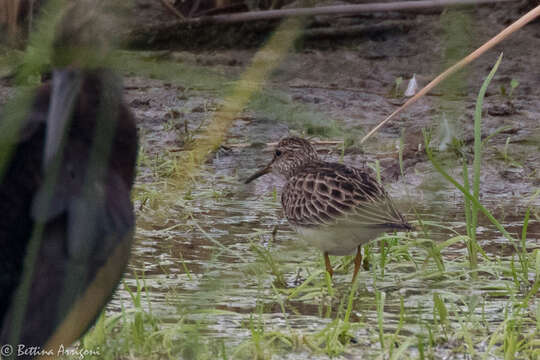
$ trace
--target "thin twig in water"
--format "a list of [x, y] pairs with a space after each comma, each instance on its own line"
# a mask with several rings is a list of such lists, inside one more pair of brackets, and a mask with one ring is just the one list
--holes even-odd
[[311, 17], [321, 15], [352, 15], [366, 13], [393, 11], [410, 11], [439, 8], [454, 6], [490, 4], [501, 2], [514, 2], [518, 0], [425, 0], [423, 1], [405, 1], [386, 3], [378, 3], [347, 5], [324, 6], [309, 8], [298, 8], [274, 10], [254, 11], [232, 14], [226, 14], [210, 16], [203, 16], [198, 18], [186, 19], [186, 23], [232, 23], [264, 20], [281, 19], [291, 17]]
[[305, 38], [333, 37], [356, 36], [363, 34], [368, 34], [393, 30], [405, 31], [413, 27], [415, 25], [410, 21], [390, 21], [380, 24], [339, 26], [327, 28], [320, 28], [308, 29], [304, 31], [303, 36]]

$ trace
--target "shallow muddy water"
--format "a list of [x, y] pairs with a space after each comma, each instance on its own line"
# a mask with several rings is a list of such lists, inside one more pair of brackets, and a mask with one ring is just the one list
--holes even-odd
[[[525, 250], [510, 242], [482, 215], [477, 233], [480, 247], [478, 277], [469, 270], [463, 197], [460, 192], [438, 175], [422, 150], [422, 129], [432, 128], [439, 145], [444, 136], [437, 133], [449, 117], [463, 146], [438, 153], [448, 172], [460, 181], [462, 168], [455, 151], [472, 158], [472, 116], [477, 92], [498, 55], [494, 52], [485, 55], [460, 75], [458, 88], [441, 87], [418, 102], [361, 147], [358, 141], [367, 131], [406, 100], [393, 92], [396, 80], [416, 75], [422, 87], [447, 65], [448, 45], [443, 40], [446, 29], [437, 15], [420, 15], [410, 31], [355, 38], [348, 42], [315, 44], [292, 50], [233, 123], [222, 145], [193, 177], [178, 179], [180, 154], [195, 145], [235, 81], [249, 65], [256, 50], [227, 50], [192, 53], [168, 51], [156, 53], [124, 52], [125, 98], [137, 118], [141, 143], [137, 180], [133, 196], [138, 221], [131, 261], [123, 282], [106, 309], [110, 316], [134, 309], [133, 292], [143, 284], [141, 307], [159, 323], [156, 334], [171, 330], [173, 341], [217, 344], [226, 348], [227, 358], [322, 359], [393, 358], [400, 348], [402, 358], [459, 359], [506, 359], [511, 336], [521, 342], [517, 358], [532, 358], [539, 353], [540, 310], [538, 288], [540, 281], [540, 232], [538, 188], [540, 184], [540, 58], [533, 52], [540, 46], [539, 23], [534, 23], [504, 44], [505, 57], [487, 93], [484, 104], [483, 136], [494, 135], [486, 144], [482, 166], [480, 200], [514, 237], [520, 240], [526, 209], [531, 208]], [[270, 174], [246, 186], [242, 181], [269, 161], [272, 148], [266, 145], [292, 133], [335, 142], [317, 147], [323, 158], [369, 169], [380, 167], [382, 180], [398, 207], [416, 227], [415, 232], [386, 235], [368, 246], [369, 269], [360, 271], [349, 314], [345, 313], [351, 291], [352, 257], [332, 257], [336, 273], [331, 283], [326, 280], [321, 252], [304, 244], [283, 219], [279, 198], [282, 181]], [[481, 8], [465, 13], [478, 21], [462, 51], [480, 44], [517, 14], [498, 7], [495, 12]], [[14, 90], [0, 81], [0, 104], [4, 104]], [[521, 82], [512, 96], [502, 94], [513, 78]], [[403, 174], [399, 167], [400, 136], [403, 140]], [[167, 358], [170, 348], [158, 348], [156, 358]], [[211, 349], [205, 358], [217, 358]], [[346, 315], [351, 322], [342, 328]]]
[[[167, 328], [185, 322], [196, 325], [201, 342], [223, 341], [231, 358], [255, 358], [253, 347], [257, 334], [278, 334], [295, 344], [264, 345], [262, 353], [274, 359], [329, 358], [330, 335], [344, 317], [352, 274], [351, 258], [331, 258], [337, 270], [330, 289], [326, 283], [321, 253], [301, 242], [282, 217], [278, 189], [284, 182], [271, 174], [245, 186], [242, 181], [270, 160], [271, 148], [265, 145], [291, 133], [312, 134], [322, 130], [332, 139], [357, 138], [403, 101], [387, 95], [395, 76], [417, 72], [434, 73], [438, 63], [423, 61], [428, 54], [418, 53], [406, 63], [393, 61], [391, 57], [375, 61], [360, 57], [354, 49], [336, 49], [331, 52], [312, 50], [291, 54], [265, 87], [265, 92], [233, 124], [222, 147], [211, 157], [186, 191], [177, 191], [160, 177], [176, 149], [190, 143], [185, 139], [197, 135], [222, 101], [221, 88], [204, 85], [188, 86], [182, 78], [164, 81], [130, 77], [126, 80], [127, 98], [141, 122], [143, 153], [135, 194], [138, 224], [132, 260], [125, 281], [132, 291], [144, 277], [146, 306]], [[348, 331], [353, 339], [339, 353], [341, 358], [382, 358], [389, 355], [389, 340], [410, 358], [427, 357], [437, 359], [471, 358], [478, 354], [495, 359], [504, 357], [502, 348], [509, 319], [522, 319], [521, 336], [527, 339], [534, 337], [538, 311], [538, 291], [528, 298], [520, 310], [515, 309], [535, 283], [534, 250], [540, 248], [539, 197], [534, 195], [538, 185], [540, 162], [538, 147], [538, 82], [524, 80], [513, 102], [520, 111], [508, 116], [492, 116], [488, 113], [502, 101], [495, 89], [486, 97], [484, 131], [487, 135], [504, 125], [511, 129], [493, 137], [485, 149], [481, 180], [481, 201], [513, 236], [520, 239], [526, 208], [532, 209], [527, 235], [527, 252], [532, 261], [527, 275], [529, 286], [518, 285], [510, 270], [517, 262], [516, 248], [482, 216], [477, 234], [481, 248], [479, 277], [471, 277], [465, 240], [456, 236], [466, 234], [463, 196], [437, 173], [426, 157], [413, 150], [422, 142], [420, 130], [440, 121], [440, 111], [458, 109], [457, 121], [466, 152], [471, 153], [472, 116], [475, 95], [494, 58], [486, 59], [472, 69], [463, 96], [457, 98], [427, 97], [361, 148], [355, 145], [343, 151], [342, 144], [319, 146], [320, 153], [325, 159], [368, 168], [379, 161], [385, 186], [407, 218], [418, 226], [417, 232], [386, 237], [386, 246], [374, 241], [369, 252], [370, 269], [359, 272]], [[513, 78], [525, 79], [527, 70], [518, 68], [518, 58], [509, 58], [489, 89], [494, 89]], [[115, 313], [131, 301], [127, 291], [121, 288], [107, 309]], [[404, 176], [400, 176], [397, 152], [401, 130], [405, 129]], [[225, 52], [221, 55], [241, 60], [236, 64], [248, 64], [252, 51]], [[461, 166], [449, 155], [448, 170], [460, 180]], [[219, 76], [237, 76], [241, 69], [236, 66], [219, 68]], [[517, 163], [500, 158], [510, 136], [510, 155]], [[195, 55], [211, 59], [214, 53]], [[182, 54], [170, 58], [187, 61]], [[387, 344], [381, 348], [381, 331]]]
[[[298, 72], [294, 81], [283, 87], [284, 72], [294, 72], [291, 59], [274, 78], [269, 99], [285, 109], [267, 112], [273, 105], [259, 104], [235, 121], [222, 148], [212, 156], [186, 192], [167, 191], [156, 174], [165, 160], [154, 160], [156, 154], [182, 145], [186, 135], [185, 126], [196, 132], [222, 100], [212, 91], [186, 88], [178, 98], [177, 88], [152, 79], [151, 91], [128, 90], [128, 100], [150, 99], [150, 105], [133, 105], [135, 112], [145, 120], [141, 125], [145, 159], [139, 170], [138, 188], [135, 194], [138, 224], [132, 260], [125, 281], [132, 291], [143, 276], [146, 287], [145, 305], [167, 328], [182, 323], [196, 324], [201, 341], [222, 341], [231, 357], [252, 358], [256, 334], [279, 334], [297, 345], [268, 345], [262, 352], [273, 358], [299, 359], [328, 358], [329, 335], [343, 317], [349, 295], [352, 272], [351, 258], [332, 258], [337, 271], [330, 290], [326, 283], [321, 253], [303, 243], [288, 226], [282, 215], [279, 200], [279, 188], [284, 182], [271, 174], [245, 186], [242, 181], [267, 162], [271, 156], [270, 148], [263, 143], [274, 142], [292, 132], [303, 132], [298, 127], [306, 116], [337, 119], [337, 128], [356, 136], [393, 108], [389, 104], [384, 81], [377, 83], [376, 95], [358, 95], [348, 83], [349, 90], [330, 89], [312, 81], [312, 73]], [[517, 286], [509, 270], [517, 260], [516, 249], [482, 216], [478, 230], [479, 243], [489, 261], [479, 255], [482, 270], [476, 280], [469, 272], [465, 240], [455, 236], [467, 234], [461, 194], [437, 174], [427, 159], [421, 156], [416, 160], [414, 151], [404, 155], [405, 176], [396, 175], [398, 138], [402, 128], [417, 129], [433, 120], [437, 98], [429, 98], [411, 110], [412, 114], [385, 129], [376, 139], [359, 151], [353, 148], [344, 152], [340, 144], [322, 146], [318, 149], [326, 159], [369, 168], [379, 159], [385, 185], [399, 207], [419, 228], [417, 232], [386, 237], [388, 250], [381, 256], [381, 242], [372, 243], [369, 257], [371, 268], [360, 273], [350, 316], [349, 334], [354, 339], [339, 352], [341, 358], [379, 358], [388, 353], [388, 343], [396, 333], [394, 347], [405, 344], [405, 355], [417, 359], [421, 352], [434, 359], [470, 358], [473, 353], [495, 359], [501, 358], [501, 336], [494, 340], [512, 314], [524, 320], [522, 337], [534, 337], [539, 293], [533, 295], [521, 311], [514, 310], [530, 289]], [[499, 157], [508, 135], [497, 135], [486, 149], [482, 171], [482, 202], [515, 238], [520, 238], [526, 209], [533, 208], [527, 234], [527, 252], [532, 259], [540, 245], [539, 200], [534, 194], [540, 163], [535, 135], [538, 125], [533, 120], [538, 113], [531, 96], [523, 94], [517, 101], [526, 110], [503, 120], [493, 117], [484, 130], [489, 134], [501, 125], [514, 126], [512, 153], [521, 164], [513, 166]], [[448, 106], [466, 108], [459, 124], [468, 132], [475, 86], [468, 87], [470, 96]], [[121, 288], [107, 309], [114, 313], [130, 302], [129, 294]], [[292, 56], [313, 66], [327, 54], [308, 54]], [[449, 171], [460, 178], [460, 166], [450, 160]], [[180, 109], [181, 117], [166, 117], [171, 107]], [[532, 264], [528, 274], [529, 287], [536, 281]], [[495, 94], [486, 99], [488, 108], [499, 101]], [[360, 129], [352, 120], [359, 117], [367, 120]], [[386, 350], [381, 350], [380, 331], [386, 340]], [[299, 112], [300, 116], [287, 118], [286, 111]], [[418, 140], [413, 136], [407, 146], [413, 148]], [[443, 302], [446, 313], [441, 314], [438, 302]], [[127, 78], [128, 87], [135, 80]], [[384, 296], [384, 306], [377, 310]]]
[[[329, 296], [324, 280], [322, 257], [319, 251], [304, 244], [288, 226], [281, 213], [278, 189], [282, 181], [270, 174], [247, 186], [241, 182], [255, 170], [265, 164], [271, 154], [266, 147], [224, 149], [210, 162], [187, 196], [179, 197], [160, 196], [159, 211], [142, 208], [139, 212], [136, 239], [132, 260], [125, 282], [134, 291], [136, 280], [132, 272], [144, 278], [148, 299], [146, 306], [166, 324], [174, 324], [180, 319], [197, 323], [204, 339], [222, 339], [230, 349], [251, 339], [250, 320], [262, 321], [265, 332], [297, 333], [306, 336], [321, 332], [335, 319], [342, 316], [342, 302], [349, 294], [352, 267], [349, 260], [347, 270], [342, 269], [343, 262], [336, 257], [332, 261], [340, 265], [333, 280], [334, 294]], [[437, 189], [420, 190], [414, 185], [418, 180], [412, 175], [388, 185], [387, 189], [410, 220], [420, 219], [425, 222], [433, 222], [436, 226], [426, 226], [426, 235], [419, 232], [407, 235], [411, 242], [403, 239], [391, 249], [397, 253], [382, 271], [379, 243], [373, 243], [371, 251], [371, 270], [360, 272], [350, 320], [357, 325], [350, 332], [356, 343], [348, 346], [344, 356], [377, 357], [381, 352], [378, 338], [376, 292], [386, 293], [383, 315], [384, 333], [394, 333], [399, 326], [400, 334], [421, 338], [428, 336], [428, 328], [438, 322], [434, 312], [433, 293], [440, 295], [448, 308], [451, 326], [459, 327], [460, 320], [473, 318], [482, 323], [488, 335], [502, 323], [509, 305], [511, 277], [496, 268], [473, 281], [467, 274], [467, 253], [464, 241], [459, 241], [443, 250], [444, 271], [440, 271], [418, 240], [425, 237], [436, 245], [465, 232], [462, 198], [447, 185]], [[507, 265], [516, 250], [484, 219], [479, 230], [480, 244], [490, 259]], [[504, 224], [508, 231], [520, 234], [525, 210], [510, 194], [499, 194], [489, 199], [487, 206], [501, 205], [505, 212], [495, 211], [499, 218], [504, 215]], [[436, 346], [435, 358], [454, 358], [460, 351], [458, 345], [443, 343]], [[257, 249], [267, 249], [286, 283], [280, 284]], [[284, 358], [295, 359], [327, 357], [301, 347]], [[129, 294], [121, 289], [108, 307], [109, 311], [118, 311], [121, 303], [129, 303]], [[529, 239], [540, 239], [540, 223], [532, 220], [527, 231]], [[305, 289], [291, 295], [313, 273], [316, 277]], [[406, 321], [400, 326], [400, 300], [403, 300]], [[529, 241], [528, 252], [540, 248], [538, 241]], [[486, 344], [475, 344], [476, 351], [485, 351]], [[354, 164], [354, 156], [345, 156], [345, 162]], [[326, 158], [337, 160], [339, 156], [327, 153]], [[411, 343], [410, 356], [419, 350]], [[534, 282], [535, 274], [531, 271], [529, 281]]]

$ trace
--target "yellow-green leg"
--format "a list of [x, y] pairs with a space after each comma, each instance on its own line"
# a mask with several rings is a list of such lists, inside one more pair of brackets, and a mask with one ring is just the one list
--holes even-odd
[[364, 255], [366, 256], [363, 260], [363, 264], [362, 266], [364, 270], [369, 271], [370, 267], [369, 260], [369, 254], [370, 248], [369, 246], [364, 248]]
[[356, 279], [357, 274], [361, 266], [362, 262], [361, 246], [358, 246], [357, 251], [357, 253], [354, 260], [354, 271], [352, 281], [354, 283]]
[[329, 256], [327, 252], [324, 253], [324, 254], [326, 269], [332, 279], [333, 276], [333, 270], [330, 261]]

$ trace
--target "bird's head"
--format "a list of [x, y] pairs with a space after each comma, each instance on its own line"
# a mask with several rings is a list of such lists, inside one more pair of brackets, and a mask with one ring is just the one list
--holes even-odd
[[273, 172], [287, 179], [294, 175], [298, 170], [304, 167], [307, 163], [319, 160], [318, 154], [309, 141], [298, 137], [288, 137], [283, 139], [278, 143], [273, 152], [273, 158], [267, 166], [248, 178], [245, 182], [246, 184], [267, 173]]

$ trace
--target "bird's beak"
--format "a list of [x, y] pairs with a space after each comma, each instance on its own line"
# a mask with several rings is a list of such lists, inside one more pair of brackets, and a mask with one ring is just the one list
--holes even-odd
[[43, 165], [46, 170], [53, 160], [58, 156], [62, 148], [64, 136], [69, 127], [69, 123], [75, 102], [79, 93], [82, 80], [80, 72], [72, 69], [53, 70], [52, 81], [52, 88], [48, 114], [46, 124], [46, 134]]
[[248, 178], [244, 183], [247, 184], [260, 177], [272, 171], [272, 167], [273, 161], [272, 161], [264, 168], [260, 170]]

